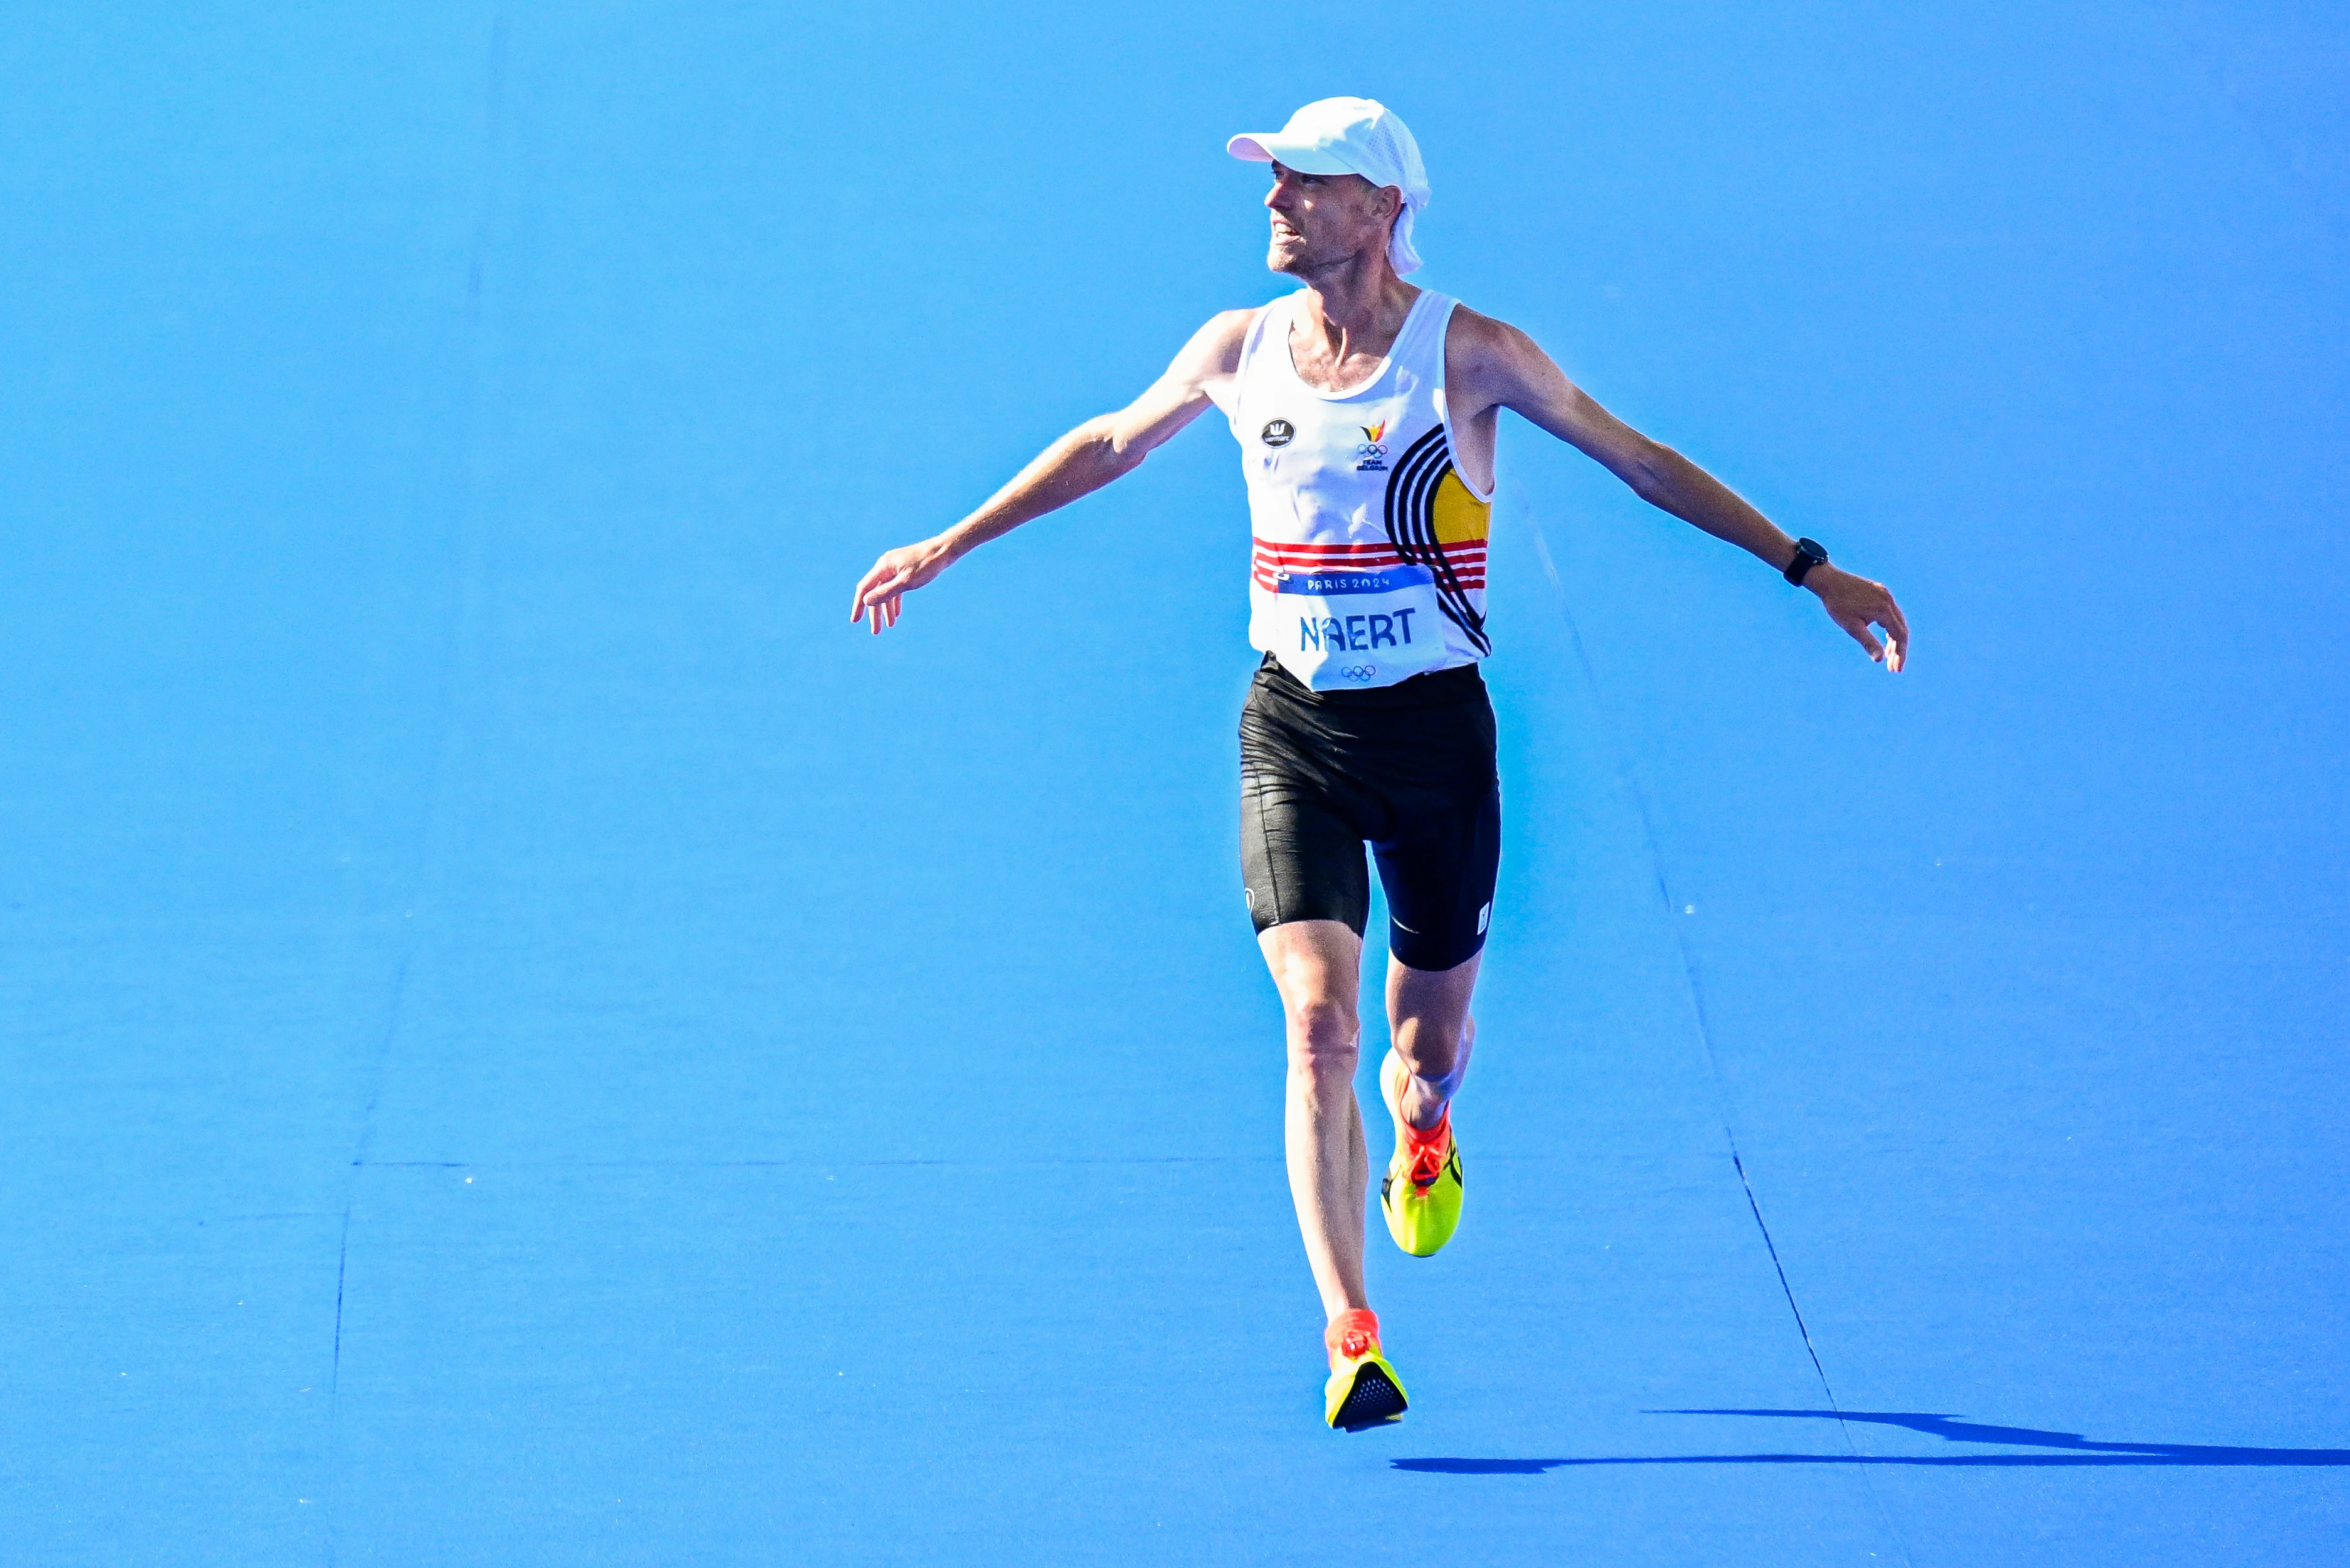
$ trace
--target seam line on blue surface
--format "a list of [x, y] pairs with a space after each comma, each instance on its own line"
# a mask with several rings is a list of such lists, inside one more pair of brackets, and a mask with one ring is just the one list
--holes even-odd
[[401, 946], [390, 985], [385, 1016], [368, 1070], [368, 1091], [346, 1175], [331, 1351], [327, 1453], [319, 1525], [322, 1560], [331, 1568], [338, 1560], [334, 1507], [340, 1465], [339, 1376], [352, 1215], [397, 1035], [421, 938], [412, 916], [430, 877], [453, 719], [454, 693], [471, 628], [479, 618], [480, 564], [473, 523], [479, 494], [483, 276], [495, 203], [509, 28], [502, 5], [492, 10], [482, 90], [479, 164], [463, 281], [464, 308], [460, 358], [451, 554], [452, 596], [428, 743], [423, 797], [410, 875]]
[[332, 1356], [330, 1374], [330, 1400], [338, 1395], [340, 1350], [342, 1333], [344, 1302], [348, 1266], [348, 1255], [351, 1204], [348, 1197], [343, 1209], [338, 1248], [337, 1286], [335, 1301]]
[[[1524, 522], [1543, 570], [1556, 595], [1559, 612], [1592, 701], [1608, 735], [1618, 781], [1635, 805], [1656, 888], [1674, 939], [1688, 1002], [1716, 1096], [1717, 1115], [1731, 1163], [1822, 1392], [1834, 1414], [1847, 1452], [1856, 1462], [1863, 1457], [1805, 1323], [1738, 1147], [1728, 1093], [1687, 936], [1671, 917], [1674, 906], [1648, 799], [1631, 765], [1628, 746], [1616, 730], [1544, 532], [1530, 505], [1522, 496], [1515, 510]], [[1906, 1568], [1914, 1568], [1904, 1540], [1866, 1467], [1860, 1472], [1863, 1486], [1894, 1551]]]

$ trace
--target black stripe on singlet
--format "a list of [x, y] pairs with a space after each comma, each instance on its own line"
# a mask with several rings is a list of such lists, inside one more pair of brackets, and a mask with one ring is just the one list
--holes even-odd
[[1482, 657], [1491, 653], [1491, 643], [1483, 629], [1483, 618], [1472, 606], [1443, 551], [1436, 534], [1433, 504], [1440, 484], [1454, 470], [1443, 425], [1440, 422], [1406, 450], [1391, 472], [1385, 496], [1385, 524], [1389, 539], [1404, 560], [1429, 566], [1435, 580], [1441, 611], [1461, 628]]

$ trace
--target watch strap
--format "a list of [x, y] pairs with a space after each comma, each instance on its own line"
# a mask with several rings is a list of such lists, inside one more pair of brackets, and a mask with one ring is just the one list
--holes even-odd
[[1825, 547], [1807, 536], [1796, 540], [1794, 556], [1783, 573], [1785, 581], [1792, 586], [1801, 586], [1811, 568], [1827, 562], [1828, 556]]

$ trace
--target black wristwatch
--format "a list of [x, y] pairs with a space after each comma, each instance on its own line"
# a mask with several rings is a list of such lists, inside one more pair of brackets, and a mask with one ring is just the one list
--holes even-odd
[[1808, 573], [1815, 566], [1825, 563], [1828, 559], [1827, 551], [1815, 541], [1805, 537], [1796, 540], [1794, 557], [1783, 572], [1785, 581], [1794, 586], [1801, 586]]

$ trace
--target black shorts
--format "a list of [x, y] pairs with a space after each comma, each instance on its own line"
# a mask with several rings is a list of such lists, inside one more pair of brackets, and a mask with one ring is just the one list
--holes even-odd
[[1493, 714], [1475, 666], [1431, 672], [1381, 690], [1315, 692], [1268, 657], [1254, 679], [1241, 717], [1243, 865], [1247, 901], [1257, 929], [1302, 919], [1337, 919], [1361, 935], [1368, 919], [1369, 888], [1363, 843], [1369, 841], [1390, 908], [1390, 952], [1408, 967], [1433, 971], [1452, 968], [1482, 950], [1490, 917], [1499, 859], [1500, 808]]

